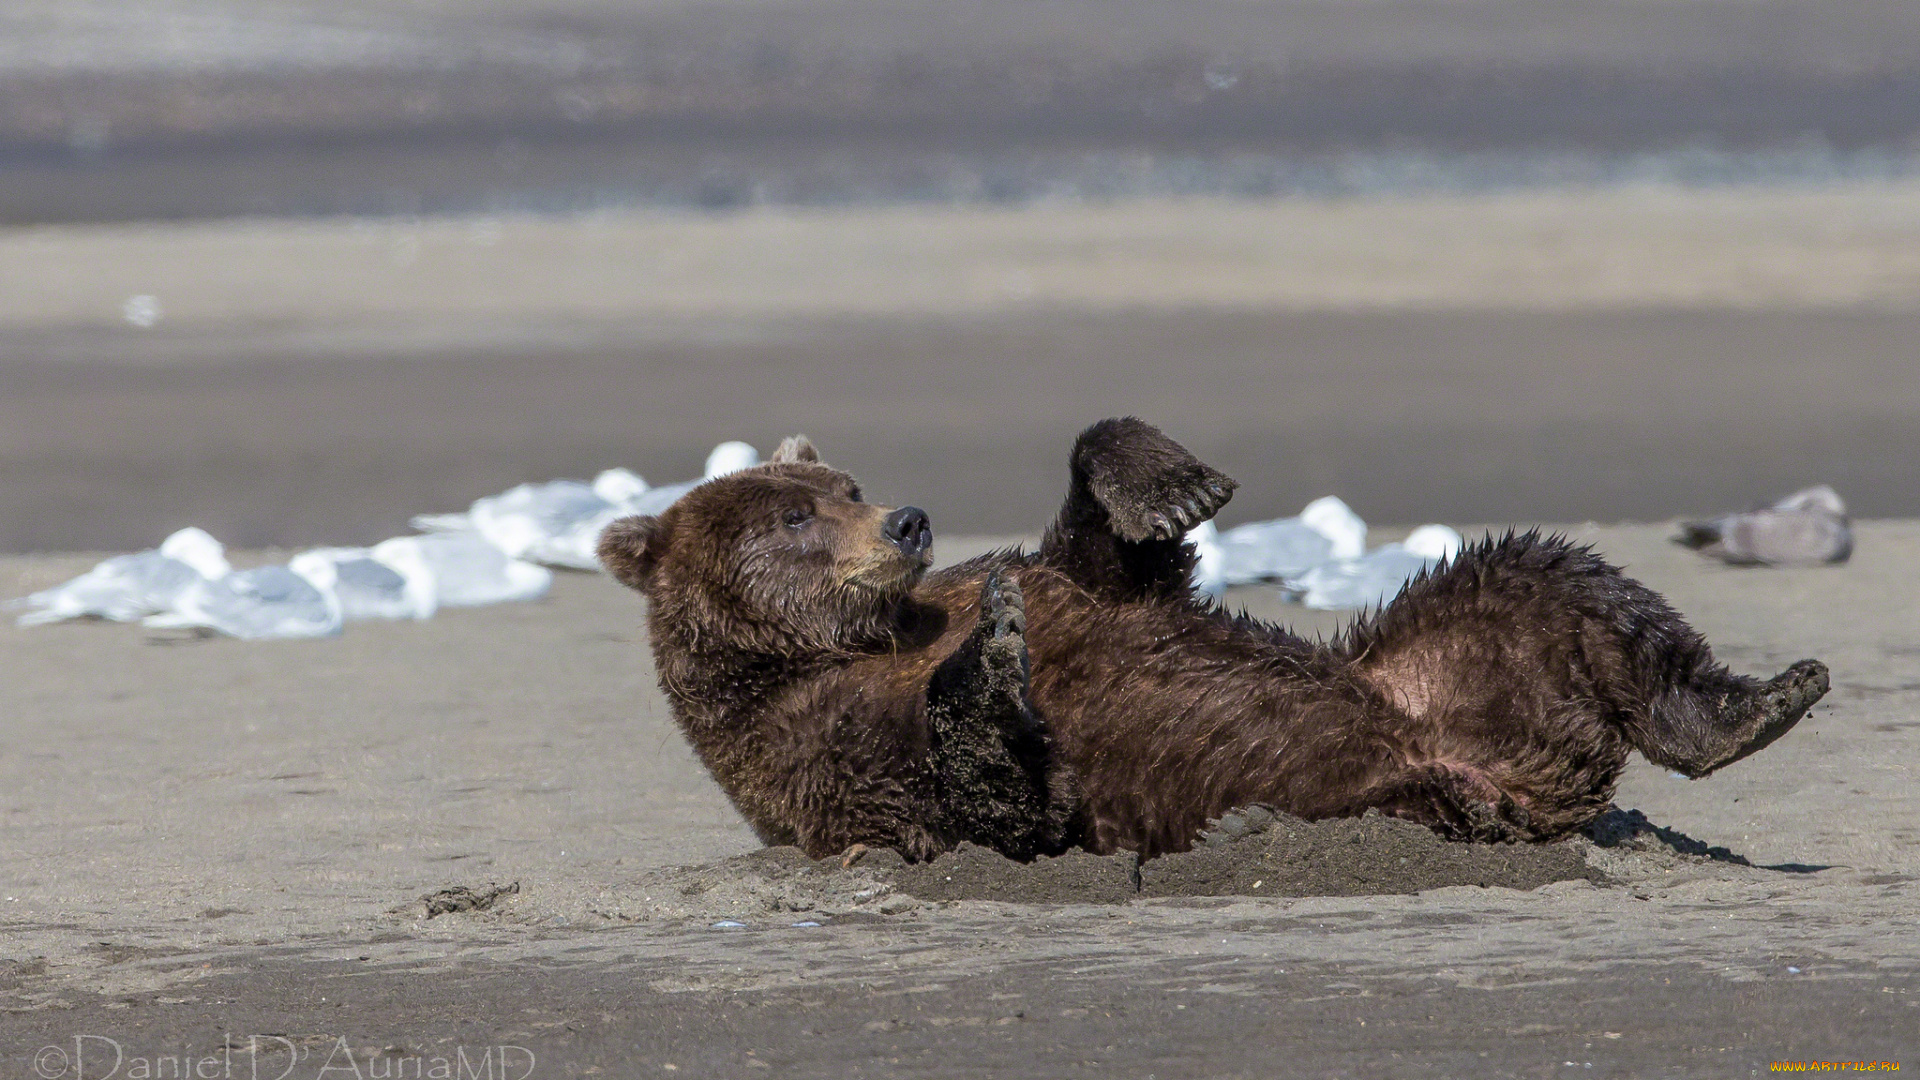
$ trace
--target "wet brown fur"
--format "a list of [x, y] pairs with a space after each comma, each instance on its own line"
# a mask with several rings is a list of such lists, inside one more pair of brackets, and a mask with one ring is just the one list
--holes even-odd
[[[1193, 555], [1179, 537], [1230, 498], [1233, 484], [1148, 426], [1130, 419], [1094, 425], [1075, 446], [1066, 505], [1037, 552], [1001, 551], [933, 574], [881, 537], [884, 509], [862, 503], [853, 479], [822, 464], [809, 444], [790, 441], [770, 464], [697, 487], [662, 517], [617, 522], [602, 540], [602, 558], [619, 579], [645, 593], [659, 677], [694, 748], [762, 838], [824, 856], [863, 842], [922, 860], [969, 839], [1023, 859], [1073, 846], [1154, 854], [1188, 848], [1209, 817], [1257, 802], [1312, 820], [1378, 809], [1465, 839], [1550, 839], [1600, 815], [1631, 751], [1699, 776], [1777, 739], [1826, 688], [1825, 669], [1806, 661], [1769, 683], [1731, 674], [1662, 599], [1585, 549], [1536, 533], [1486, 540], [1410, 584], [1395, 602], [1328, 644], [1194, 600], [1189, 581]], [[992, 689], [1011, 680], [1027, 682], [1024, 703]], [[786, 520], [802, 506], [811, 514], [803, 528]]]

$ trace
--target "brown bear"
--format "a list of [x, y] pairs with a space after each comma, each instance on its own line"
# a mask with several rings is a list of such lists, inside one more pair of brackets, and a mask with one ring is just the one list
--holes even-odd
[[1584, 548], [1534, 533], [1487, 539], [1409, 583], [1393, 602], [1326, 644], [1196, 599], [1190, 586], [1194, 555], [1183, 534], [1225, 505], [1236, 485], [1144, 421], [1126, 417], [1094, 424], [1074, 445], [1067, 501], [1035, 552], [1002, 551], [930, 574], [932, 530], [922, 510], [869, 505], [852, 477], [825, 464], [804, 438], [789, 439], [767, 464], [702, 484], [660, 516], [622, 519], [603, 534], [599, 555], [617, 579], [645, 594], [658, 678], [691, 745], [762, 839], [824, 857], [864, 843], [923, 861], [966, 840], [1023, 860], [1080, 845], [1099, 854], [1126, 848], [1147, 856], [1189, 848], [1209, 818], [1256, 803], [1312, 820], [1379, 810], [1469, 840], [1548, 840], [1585, 825], [1605, 810], [1630, 751], [1695, 778], [1779, 739], [1827, 690], [1826, 668], [1804, 660], [1768, 682], [1730, 673], [1663, 599]]

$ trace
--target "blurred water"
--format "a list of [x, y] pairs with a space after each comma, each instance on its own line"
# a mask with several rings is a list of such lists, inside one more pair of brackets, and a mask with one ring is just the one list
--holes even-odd
[[1814, 137], [1754, 148], [1730, 148], [1701, 140], [1666, 149], [1525, 148], [1463, 151], [1402, 148], [1320, 151], [1064, 149], [1006, 146], [971, 151], [903, 145], [696, 148], [614, 138], [559, 141], [531, 147], [514, 139], [313, 147], [267, 144], [159, 152], [133, 150], [97, 155], [0, 153], [0, 221], [105, 221], [257, 215], [288, 216], [585, 212], [632, 208], [722, 211], [757, 206], [791, 207], [902, 204], [1012, 204], [1180, 197], [1389, 197], [1583, 188], [1778, 186], [1798, 187], [1900, 181], [1920, 176], [1920, 144], [1903, 141], [1844, 149]]
[[14, 0], [0, 9], [0, 222], [355, 213], [574, 212], [593, 209], [1205, 195], [1333, 197], [1618, 184], [1811, 184], [1910, 177], [1920, 146], [1920, 7], [1900, 0], [1757, 0], [1751, 3], [1584, 4], [1565, 0], [1378, 0], [1364, 4], [1260, 0], [988, 0], [960, 6], [897, 0], [635, 3], [630, 0], [283, 0]]

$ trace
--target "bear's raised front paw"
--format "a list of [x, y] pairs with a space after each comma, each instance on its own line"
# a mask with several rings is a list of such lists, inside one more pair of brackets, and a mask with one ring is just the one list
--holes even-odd
[[1127, 418], [1098, 424], [1084, 435], [1077, 449], [1077, 464], [1084, 472], [1091, 494], [1106, 511], [1113, 533], [1128, 542], [1176, 539], [1211, 517], [1229, 501], [1237, 485], [1232, 479], [1195, 458], [1186, 449], [1143, 421]]
[[1101, 496], [1116, 535], [1127, 541], [1170, 540], [1184, 536], [1189, 530], [1214, 516], [1231, 497], [1235, 482], [1195, 459], [1188, 466], [1151, 478], [1134, 478], [1131, 483], [1114, 485]]

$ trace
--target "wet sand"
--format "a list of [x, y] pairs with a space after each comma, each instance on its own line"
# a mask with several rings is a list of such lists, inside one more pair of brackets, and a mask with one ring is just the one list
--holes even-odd
[[[405, 530], [410, 514], [455, 510], [513, 484], [629, 465], [657, 483], [694, 475], [708, 446], [735, 437], [766, 447], [801, 429], [890, 499], [922, 505], [946, 531], [1018, 531], [1051, 513], [1063, 452], [1079, 427], [1105, 414], [1142, 413], [1247, 484], [1222, 523], [1289, 514], [1319, 494], [1338, 493], [1370, 520], [1651, 519], [1737, 507], [1815, 482], [1833, 483], [1862, 516], [1920, 515], [1920, 382], [1910, 344], [1920, 332], [1920, 198], [1910, 186], [1818, 192], [1634, 192], [1375, 201], [1157, 202], [1003, 210], [951, 209], [320, 223], [245, 222], [166, 227], [20, 229], [0, 236], [0, 551], [142, 548], [191, 523], [241, 547], [375, 541]], [[126, 324], [125, 301], [154, 295], [160, 320], [148, 330]]]
[[[1635, 763], [1616, 802], [1723, 854], [1701, 859], [1659, 844], [1582, 855], [1529, 891], [1436, 879], [1420, 847], [1400, 849], [1412, 894], [1262, 898], [1245, 875], [1271, 850], [1288, 866], [1311, 865], [1317, 840], [1252, 841], [1188, 881], [1227, 883], [1219, 897], [1128, 898], [1108, 870], [1035, 903], [945, 898], [924, 882], [868, 893], [883, 865], [827, 871], [803, 889], [790, 862], [759, 847], [673, 731], [646, 661], [640, 602], [602, 577], [567, 575], [540, 604], [446, 613], [426, 624], [354, 626], [342, 638], [305, 644], [157, 643], [136, 627], [2, 628], [0, 920], [0, 1029], [9, 1070], [26, 1074], [38, 1049], [90, 1034], [118, 1040], [125, 1055], [212, 1053], [232, 1034], [242, 1076], [250, 1033], [292, 1039], [310, 1076], [339, 1045], [389, 1061], [514, 1045], [536, 1055], [538, 1075], [755, 1075], [756, 1060], [792, 1075], [965, 1075], [1005, 1068], [1032, 1075], [1519, 1074], [1764, 1071], [1771, 1059], [1913, 1059], [1920, 995], [1920, 807], [1912, 780], [1920, 739], [1911, 567], [1920, 556], [1920, 524], [1865, 522], [1854, 563], [1837, 569], [1744, 572], [1704, 562], [1647, 526], [1574, 529], [1669, 596], [1738, 670], [1767, 673], [1808, 654], [1831, 663], [1835, 690], [1789, 738], [1711, 779], [1690, 783]], [[12, 595], [74, 573], [90, 556], [0, 559], [0, 591]], [[485, 908], [426, 917], [425, 897], [455, 886], [485, 897], [488, 885], [518, 885]], [[1311, 633], [1339, 625], [1251, 590], [1231, 598]], [[958, 878], [1003, 889], [1020, 874], [960, 860]], [[259, 1046], [264, 1076], [292, 1062], [270, 1041]], [[994, 541], [946, 540], [943, 559]]]
[[766, 449], [802, 430], [889, 500], [923, 506], [941, 528], [966, 531], [1023, 529], [1055, 509], [1065, 452], [1079, 428], [1103, 415], [1144, 414], [1247, 485], [1223, 514], [1223, 524], [1293, 514], [1311, 498], [1337, 492], [1370, 521], [1494, 520], [1548, 508], [1557, 519], [1654, 519], [1735, 509], [1814, 483], [1832, 483], [1861, 514], [1920, 512], [1920, 393], [1911, 350], [1920, 317], [1885, 312], [1766, 313], [1633, 311], [1602, 313], [1040, 315], [971, 320], [862, 320], [816, 326], [744, 327], [731, 337], [649, 339], [646, 329], [608, 342], [535, 343], [395, 353], [382, 341], [342, 358], [287, 344], [175, 339], [189, 357], [176, 364], [119, 363], [102, 351], [47, 365], [6, 365], [0, 443], [9, 481], [0, 490], [0, 550], [140, 549], [191, 523], [239, 546], [372, 542], [404, 532], [413, 513], [453, 511], [510, 486], [626, 465], [659, 483], [697, 474], [707, 447], [737, 437]]

